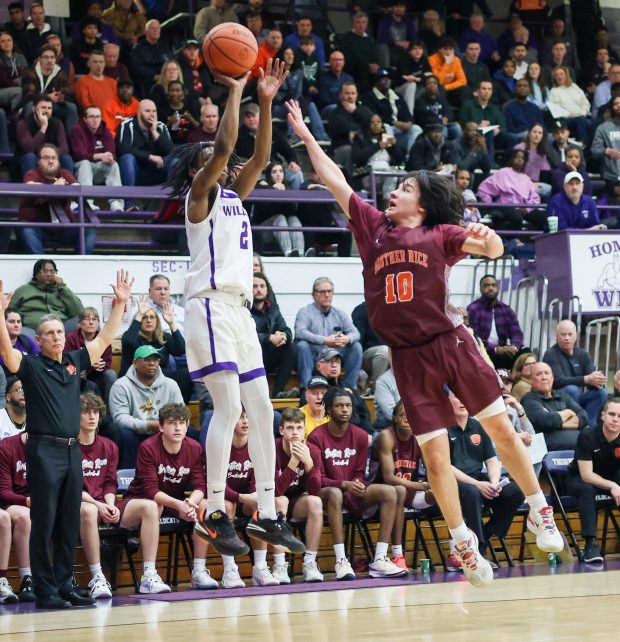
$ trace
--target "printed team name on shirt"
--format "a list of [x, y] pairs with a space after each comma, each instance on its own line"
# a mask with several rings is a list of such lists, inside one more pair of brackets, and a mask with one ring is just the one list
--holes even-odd
[[[289, 484], [289, 488], [291, 488], [299, 486], [301, 479], [305, 473], [305, 469], [298, 466], [295, 470], [296, 477], [294, 481], [293, 481]], [[279, 472], [278, 470], [278, 476], [282, 475], [284, 471], [280, 470]]]
[[411, 263], [428, 269], [428, 255], [417, 250], [409, 249], [399, 249], [386, 252], [380, 255], [375, 261], [375, 266], [374, 273], [376, 274], [389, 265], [404, 263]]
[[343, 454], [343, 451], [339, 449], [325, 448], [324, 455], [326, 460], [332, 459], [332, 466], [348, 466], [350, 462], [350, 458], [356, 455], [357, 453], [356, 449], [352, 448], [345, 448]]
[[22, 462], [21, 460], [17, 460], [16, 463], [15, 468], [16, 474], [21, 472], [23, 473], [23, 477], [25, 480], [27, 476], [27, 472], [26, 461]]
[[168, 482], [176, 484], [180, 484], [185, 476], [189, 475], [192, 469], [182, 466], [180, 466], [178, 470], [175, 467], [167, 465], [161, 464], [158, 467], [157, 475], [163, 475], [163, 482]]
[[222, 205], [224, 216], [247, 216], [247, 212], [242, 205]]
[[234, 461], [230, 461], [228, 466], [228, 470], [227, 479], [247, 479], [251, 469], [253, 469], [253, 464], [249, 459], [242, 462]]
[[394, 476], [408, 480], [411, 480], [412, 472], [402, 472], [403, 469], [410, 471], [415, 471], [417, 468], [417, 462], [412, 460], [402, 459], [397, 459], [395, 462], [395, 470], [397, 471]]
[[101, 474], [101, 469], [108, 465], [108, 459], [103, 459], [98, 458], [94, 460], [86, 459], [82, 459], [82, 468], [84, 477], [99, 477]]

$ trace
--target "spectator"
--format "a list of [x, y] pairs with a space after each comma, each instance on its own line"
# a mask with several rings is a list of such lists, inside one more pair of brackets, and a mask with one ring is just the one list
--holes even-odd
[[558, 119], [553, 121], [551, 130], [553, 142], [547, 141], [546, 148], [548, 159], [553, 170], [564, 164], [566, 160], [566, 155], [569, 145], [568, 139], [570, 134], [568, 127], [564, 119]]
[[424, 44], [421, 40], [417, 39], [411, 42], [406, 56], [397, 67], [395, 77], [396, 92], [402, 96], [410, 111], [414, 113], [417, 87], [423, 80], [427, 76], [433, 74], [427, 57], [424, 53]]
[[303, 404], [300, 409], [304, 416], [305, 432], [306, 439], [316, 427], [325, 423], [328, 419], [323, 402], [324, 397], [329, 388], [329, 383], [327, 379], [321, 375], [317, 375], [312, 377], [303, 391], [302, 396]]
[[517, 81], [522, 78], [524, 78], [527, 71], [528, 65], [526, 59], [528, 55], [528, 45], [520, 42], [515, 44], [512, 50], [512, 57], [515, 67], [514, 79]]
[[460, 126], [454, 122], [453, 112], [452, 108], [445, 97], [441, 93], [438, 79], [433, 75], [427, 75], [421, 82], [422, 91], [417, 92], [414, 114], [414, 120], [418, 126], [424, 129], [425, 125], [438, 124], [443, 125], [443, 134], [446, 139], [456, 139], [460, 138], [462, 134]]
[[[116, 161], [116, 150], [113, 138], [102, 119], [100, 107], [89, 105], [84, 110], [84, 117], [71, 133], [71, 148], [73, 152], [73, 157], [76, 162], [75, 166], [77, 181], [81, 186], [104, 185], [118, 187], [122, 186], [119, 167]], [[110, 208], [114, 211], [124, 211], [124, 202], [121, 198], [110, 199]], [[98, 209], [93, 199], [86, 199], [92, 211]]]
[[130, 59], [130, 71], [137, 88], [136, 93], [143, 98], [149, 95], [150, 88], [160, 80], [160, 72], [162, 64], [173, 57], [167, 45], [160, 41], [161, 33], [161, 26], [158, 20], [149, 20], [146, 24], [145, 37], [137, 42], [131, 50]]
[[263, 6], [266, 4], [264, 0], [248, 0], [246, 5], [236, 4], [235, 6], [240, 24], [245, 24], [247, 19], [247, 15], [251, 13], [258, 13], [262, 16], [263, 22], [268, 29], [279, 19], [279, 16], [271, 12]]
[[389, 349], [371, 327], [368, 320], [367, 307], [366, 302], [363, 301], [355, 307], [352, 313], [352, 320], [360, 335], [360, 341], [363, 349], [362, 368], [367, 373], [369, 386], [373, 391], [378, 378], [390, 369], [390, 364]]
[[581, 535], [585, 542], [583, 557], [585, 563], [603, 562], [603, 556], [596, 542], [597, 528], [597, 496], [602, 492], [611, 496], [616, 506], [620, 505], [620, 459], [617, 454], [620, 447], [620, 399], [615, 397], [607, 401], [603, 409], [601, 425], [592, 425], [579, 433], [574, 457], [568, 468], [569, 476], [567, 487], [567, 492], [578, 498]]
[[191, 131], [199, 127], [199, 116], [200, 104], [196, 97], [191, 95], [187, 95], [181, 81], [177, 80], [168, 82], [168, 90], [165, 101], [157, 111], [161, 119], [167, 126], [173, 143], [178, 144], [185, 143]]
[[284, 47], [291, 47], [295, 50], [299, 49], [304, 38], [311, 37], [315, 44], [316, 48], [316, 54], [321, 68], [326, 64], [325, 46], [322, 39], [313, 32], [313, 23], [311, 18], [307, 16], [301, 16], [295, 24], [295, 31], [285, 38], [283, 44]]
[[129, 71], [125, 64], [120, 62], [120, 47], [118, 44], [110, 43], [106, 43], [103, 47], [103, 52], [105, 64], [104, 71], [104, 75], [117, 81], [122, 78], [127, 78], [129, 75]]
[[552, 174], [552, 193], [554, 194], [563, 192], [564, 186], [564, 178], [571, 172], [578, 172], [582, 177], [584, 184], [583, 192], [588, 195], [592, 195], [592, 184], [583, 159], [583, 155], [581, 147], [576, 145], [568, 145], [565, 149], [565, 161], [553, 169]]
[[[490, 536], [505, 537], [517, 511], [524, 500], [524, 496], [517, 484], [507, 478], [502, 479], [502, 469], [491, 440], [477, 420], [469, 416], [466, 408], [454, 394], [450, 393], [449, 398], [455, 413], [456, 425], [448, 429], [452, 469], [456, 477], [465, 523], [477, 535], [480, 553], [486, 558]], [[491, 509], [491, 517], [483, 524], [482, 516], [484, 507]]]
[[[611, 98], [611, 89], [612, 85], [620, 82], [620, 64], [611, 64], [608, 71], [607, 78], [598, 84], [594, 93], [592, 108], [592, 117], [596, 119], [599, 114], [599, 110], [610, 102]], [[2, 43], [2, 36], [0, 36], [0, 48]]]
[[249, 11], [245, 13], [243, 19], [239, 22], [247, 27], [255, 38], [258, 46], [260, 46], [267, 38], [270, 30], [265, 26], [262, 13]]
[[281, 396], [290, 396], [284, 390], [296, 361], [295, 346], [292, 340], [292, 332], [286, 323], [277, 304], [272, 302], [269, 296], [270, 285], [266, 276], [262, 272], [254, 273], [253, 282], [253, 303], [250, 311], [255, 322], [258, 336], [261, 345], [265, 367], [268, 373], [276, 373], [271, 393], [272, 399]]
[[346, 508], [351, 514], [361, 516], [366, 508], [380, 506], [380, 530], [375, 551], [375, 559], [369, 566], [370, 577], [400, 577], [408, 573], [403, 559], [397, 565], [388, 558], [388, 544], [399, 547], [402, 555], [402, 528], [404, 492], [397, 492], [395, 488], [384, 484], [364, 484], [368, 446], [368, 435], [357, 426], [351, 423], [352, 401], [347, 391], [341, 388], [333, 388], [325, 398], [326, 408], [330, 418], [328, 422], [316, 428], [307, 440], [321, 452], [321, 496], [332, 533], [336, 562], [336, 578], [342, 580], [356, 578], [344, 552], [342, 524], [342, 507]]
[[[598, 126], [593, 139], [591, 151], [593, 158], [601, 161], [600, 170], [602, 178], [606, 181], [608, 194], [612, 195], [612, 187], [616, 182], [620, 176], [620, 97], [615, 97], [611, 104], [611, 118]], [[620, 72], [620, 66], [618, 68]]]
[[407, 11], [407, 3], [401, 0], [397, 0], [392, 2], [386, 14], [379, 20], [377, 32], [377, 44], [389, 47], [390, 65], [398, 67], [406, 57], [410, 44], [416, 37], [417, 29], [414, 19], [406, 15]]
[[333, 306], [334, 284], [328, 277], [319, 277], [313, 282], [312, 295], [314, 302], [300, 309], [295, 318], [295, 341], [297, 345], [297, 357], [300, 386], [304, 388], [309, 381], [316, 357], [324, 347], [335, 348], [343, 357], [345, 373], [344, 383], [352, 389], [356, 388], [362, 357], [362, 350], [359, 333], [355, 327], [349, 314]]
[[620, 57], [613, 47], [609, 43], [609, 29], [604, 25], [600, 23], [595, 32], [594, 45], [595, 45], [592, 52], [593, 55], [599, 47], [604, 47], [607, 49], [609, 56], [609, 60], [614, 63], [620, 63]]
[[127, 119], [133, 118], [138, 112], [139, 106], [139, 102], [133, 95], [134, 87], [133, 82], [129, 77], [118, 79], [116, 90], [117, 95], [104, 106], [102, 117], [110, 133], [114, 138], [121, 122]]
[[200, 113], [200, 126], [190, 132], [187, 141], [188, 143], [205, 142], [214, 142], [219, 124], [219, 110], [217, 105], [206, 103], [201, 106]]
[[[580, 86], [584, 88], [585, 93], [589, 100], [592, 100], [597, 86], [608, 78], [608, 74], [610, 67], [609, 54], [606, 48], [598, 48], [595, 59], [584, 69], [580, 79]], [[575, 76], [571, 73], [571, 79], [575, 81]]]
[[205, 102], [213, 91], [211, 77], [202, 57], [199, 44], [196, 40], [190, 39], [186, 41], [178, 60], [181, 71], [181, 79], [188, 93], [199, 99], [202, 104], [206, 104]]
[[471, 174], [469, 170], [463, 167], [459, 167], [457, 163], [457, 169], [454, 176], [455, 186], [462, 194], [466, 204], [462, 219], [464, 223], [475, 222], [479, 222], [482, 218], [479, 210], [474, 204], [478, 201], [474, 193], [470, 188], [471, 182]]
[[571, 397], [587, 413], [590, 426], [596, 426], [602, 409], [607, 399], [606, 385], [607, 377], [603, 372], [594, 370], [594, 365], [587, 351], [577, 347], [577, 332], [575, 324], [569, 320], [563, 320], [558, 323], [556, 330], [556, 343], [547, 350], [543, 357], [543, 361], [551, 367], [554, 379], [553, 388]]
[[521, 401], [527, 415], [537, 433], [543, 433], [548, 450], [571, 450], [575, 448], [578, 436], [580, 430], [588, 425], [588, 414], [570, 396], [558, 390], [553, 390], [554, 378], [551, 368], [547, 363], [539, 362], [532, 366], [532, 390], [525, 395]]
[[447, 144], [443, 134], [443, 124], [427, 124], [424, 129], [424, 135], [417, 138], [410, 152], [405, 168], [408, 171], [426, 170], [433, 171], [445, 171], [452, 172], [454, 169], [451, 164], [451, 146]]
[[[99, 38], [104, 45], [111, 44], [120, 45], [120, 40], [113, 27], [109, 23], [101, 22], [103, 13], [103, 0], [90, 0], [86, 9], [86, 16], [97, 18], [100, 22], [99, 27]], [[76, 22], [71, 34], [71, 40], [74, 42], [81, 37], [81, 22]]]
[[579, 61], [575, 44], [573, 38], [567, 33], [565, 21], [561, 18], [557, 17], [552, 20], [549, 32], [544, 39], [544, 48], [546, 53], [550, 54], [554, 45], [561, 42], [566, 47], [567, 55], [565, 59], [568, 65], [576, 69], [579, 65]]
[[[162, 122], [158, 121], [155, 104], [151, 100], [145, 99], [139, 102], [137, 115], [132, 118], [124, 120], [117, 129], [116, 138], [117, 152], [123, 186], [146, 185], [156, 185], [162, 183], [166, 177], [165, 157], [172, 151], [173, 143], [167, 128]], [[126, 206], [131, 207], [128, 202]]]
[[[38, 345], [29, 335], [23, 333], [22, 317], [18, 309], [8, 308], [4, 311], [5, 321], [12, 347], [24, 354], [37, 354], [41, 351]], [[0, 354], [0, 363], [6, 374], [10, 374], [6, 368], [3, 359]]]
[[[69, 352], [83, 348], [99, 334], [100, 328], [99, 312], [93, 307], [86, 307], [78, 315], [77, 329], [67, 334], [64, 352]], [[83, 374], [85, 378], [95, 384], [101, 396], [107, 405], [111, 387], [117, 379], [117, 373], [112, 367], [112, 349], [109, 345], [104, 351], [98, 362], [92, 364]]]
[[[90, 73], [88, 62], [90, 58], [90, 54], [94, 51], [101, 53], [103, 49], [103, 42], [99, 39], [98, 34], [101, 29], [101, 23], [99, 19], [90, 16], [86, 16], [80, 21], [81, 37], [73, 41], [70, 53], [70, 59], [74, 66], [75, 71], [78, 76]], [[101, 73], [104, 71], [102, 67]]]
[[493, 88], [494, 100], [501, 106], [513, 99], [516, 81], [514, 75], [516, 68], [515, 63], [512, 59], [508, 58], [502, 62], [501, 68], [496, 71], [493, 75]]
[[5, 404], [0, 411], [0, 440], [3, 440], [11, 436], [20, 434], [24, 432], [26, 425], [26, 408], [23, 388], [19, 378], [11, 374], [6, 378], [2, 370], [0, 376], [5, 377], [5, 393], [3, 401]]
[[23, 52], [30, 64], [34, 62], [38, 55], [41, 47], [46, 44], [46, 34], [51, 31], [51, 27], [49, 23], [45, 22], [45, 10], [42, 3], [38, 2], [34, 2], [30, 4], [29, 13], [30, 17], [23, 43]]
[[379, 431], [392, 424], [396, 406], [401, 397], [397, 387], [393, 372], [391, 367], [376, 380], [374, 395], [375, 415], [374, 428]]
[[193, 31], [194, 37], [200, 42], [202, 42], [206, 34], [214, 27], [220, 24], [228, 22], [239, 23], [237, 15], [226, 0], [212, 0], [211, 5], [202, 9], [196, 14]]
[[158, 413], [167, 403], [182, 404], [183, 398], [177, 382], [163, 375], [160, 366], [161, 353], [152, 345], [142, 345], [135, 350], [132, 364], [124, 375], [117, 379], [110, 390], [109, 407], [112, 419], [119, 427], [120, 468], [135, 468], [138, 445], [152, 434], [159, 431]]
[[167, 102], [168, 98], [168, 86], [171, 81], [180, 81], [183, 85], [184, 79], [180, 64], [176, 59], [166, 60], [162, 65], [160, 73], [156, 84], [152, 85], [149, 94], [158, 109], [158, 114], [160, 114], [163, 107]]
[[546, 86], [552, 85], [553, 81], [553, 70], [558, 66], [566, 66], [572, 81], [576, 82], [577, 78], [574, 67], [568, 63], [567, 58], [568, 51], [565, 44], [560, 42], [554, 45], [551, 50], [549, 63], [542, 67], [541, 72]]
[[534, 104], [542, 110], [546, 110], [546, 105], [549, 94], [549, 90], [547, 84], [541, 74], [541, 67], [539, 63], [535, 62], [529, 64], [525, 77], [528, 81], [530, 85], [530, 93], [528, 100]]
[[[550, 175], [551, 167], [547, 155], [544, 141], [545, 137], [544, 128], [541, 122], [535, 122], [527, 130], [524, 141], [516, 145], [514, 149], [521, 149], [528, 152], [528, 161], [525, 167], [525, 172], [534, 183], [537, 191], [542, 199], [547, 198], [551, 193], [551, 185], [545, 182], [541, 182], [542, 178]], [[543, 172], [547, 174], [542, 176]]]
[[481, 201], [488, 204], [508, 204], [512, 207], [490, 210], [495, 229], [521, 229], [524, 219], [541, 229], [546, 219], [545, 213], [524, 205], [540, 204], [540, 197], [534, 184], [524, 171], [528, 157], [527, 151], [519, 149], [513, 149], [509, 159], [509, 166], [498, 170], [479, 184], [478, 195]]
[[[267, 38], [258, 48], [256, 61], [250, 75], [250, 79], [255, 80], [259, 78], [259, 69], [265, 70], [269, 59], [273, 59], [282, 48], [283, 40], [283, 34], [279, 28], [272, 28], [269, 32]], [[251, 85], [251, 88], [254, 89], [255, 85]]]
[[463, 133], [462, 138], [452, 141], [450, 157], [451, 161], [459, 168], [467, 171], [471, 173], [476, 169], [480, 170], [487, 175], [491, 167], [491, 162], [486, 144], [485, 138], [479, 130], [477, 123], [473, 122], [465, 122], [463, 125]]
[[[521, 141], [532, 126], [544, 122], [544, 117], [540, 108], [533, 103], [529, 101], [530, 91], [529, 81], [525, 78], [521, 78], [515, 82], [515, 98], [507, 102], [503, 107], [506, 122], [507, 130], [513, 144]], [[528, 163], [532, 160], [529, 158]]]
[[145, 35], [146, 18], [144, 9], [141, 3], [136, 3], [134, 12], [133, 0], [113, 0], [112, 6], [103, 11], [102, 16], [102, 20], [108, 23], [113, 27], [121, 42], [122, 46], [126, 49], [136, 44], [141, 37]]
[[[53, 198], [53, 189], [49, 195], [30, 196], [22, 198], [20, 204], [19, 219], [24, 222], [49, 222], [51, 218], [60, 222], [75, 222], [74, 212], [78, 204], [66, 197], [58, 199]], [[37, 166], [24, 175], [24, 184], [63, 185], [77, 184], [76, 178], [69, 172], [61, 168], [58, 148], [50, 143], [45, 143], [38, 149]], [[74, 244], [76, 253], [80, 252], [79, 230], [75, 227], [65, 227], [58, 231], [50, 228], [32, 227], [20, 227], [16, 232], [25, 253], [43, 255], [45, 243], [52, 240], [65, 244]], [[92, 254], [96, 240], [96, 228], [85, 228], [85, 254]]]
[[8, 16], [9, 20], [4, 24], [3, 28], [13, 37], [16, 47], [23, 53], [26, 49], [26, 36], [28, 24], [25, 19], [24, 7], [23, 3], [18, 1], [9, 3], [8, 8]]
[[479, 42], [475, 40], [467, 41], [463, 57], [461, 61], [462, 66], [467, 82], [467, 86], [469, 89], [469, 98], [476, 91], [479, 85], [481, 80], [491, 81], [489, 69], [485, 63], [480, 60], [481, 46]]
[[592, 129], [592, 124], [588, 117], [591, 111], [589, 102], [583, 91], [577, 84], [573, 83], [565, 66], [558, 66], [553, 71], [553, 77], [554, 85], [550, 92], [548, 102], [558, 106], [567, 112], [567, 123], [568, 127], [575, 130], [577, 139], [583, 143], [588, 142], [590, 138]]
[[[205, 455], [200, 443], [186, 437], [190, 417], [188, 408], [179, 402], [168, 402], [159, 409], [159, 419], [151, 422], [154, 434], [139, 446], [135, 476], [128, 489], [126, 498], [149, 500], [157, 502], [161, 515], [193, 523], [206, 506], [204, 496], [206, 484], [204, 465]], [[200, 590], [217, 588], [218, 584], [210, 575], [206, 567], [207, 544], [194, 531], [193, 538], [194, 557], [192, 567], [191, 588]], [[152, 578], [144, 592], [165, 591], [163, 583]], [[154, 569], [149, 566], [151, 574]]]
[[480, 44], [480, 60], [489, 66], [500, 61], [500, 57], [497, 48], [497, 44], [494, 38], [485, 29], [484, 17], [482, 15], [472, 14], [469, 18], [469, 30], [464, 32], [459, 38], [458, 43], [460, 51], [466, 51], [469, 42], [476, 42]]
[[73, 95], [76, 77], [75, 69], [73, 64], [69, 58], [64, 55], [63, 44], [60, 36], [54, 33], [49, 33], [46, 37], [46, 43], [54, 48], [56, 55], [56, 63], [67, 77], [69, 82], [69, 86], [70, 94]]
[[[184, 331], [185, 309], [180, 305], [174, 303], [170, 296], [170, 281], [167, 276], [160, 274], [153, 274], [149, 280], [149, 284], [147, 304], [155, 310], [158, 316], [163, 332], [174, 332], [165, 318], [171, 314], [174, 320], [174, 324], [183, 336]], [[167, 310], [169, 314], [165, 314]]]
[[502, 58], [506, 58], [509, 54], [509, 52], [516, 42], [521, 42], [522, 40], [518, 39], [516, 34], [519, 34], [519, 30], [523, 28], [523, 23], [521, 17], [518, 13], [514, 13], [509, 16], [509, 22], [507, 27], [500, 35], [497, 40], [498, 55]]
[[[500, 369], [496, 371], [502, 381], [503, 399], [506, 407], [506, 411], [514, 428], [524, 445], [528, 447], [533, 443], [536, 433], [522, 406], [516, 398], [511, 394], [512, 388], [512, 376], [510, 371], [504, 369]], [[542, 462], [536, 462], [534, 469], [537, 476], [538, 476], [542, 467]]]
[[7, 109], [11, 113], [17, 111], [22, 95], [21, 82], [21, 78], [24, 69], [27, 65], [27, 61], [22, 54], [15, 51], [13, 36], [7, 32], [0, 32], [0, 106], [6, 113]]
[[537, 361], [536, 355], [530, 352], [526, 352], [519, 355], [514, 362], [511, 373], [512, 379], [512, 383], [511, 394], [516, 400], [520, 402], [525, 394], [526, 394], [532, 389], [531, 382], [532, 367]]
[[479, 283], [481, 297], [470, 303], [467, 307], [470, 325], [476, 336], [481, 338], [490, 357], [496, 367], [506, 368], [510, 369], [519, 353], [524, 351], [523, 342], [523, 334], [516, 315], [512, 308], [498, 299], [499, 291], [496, 278], [492, 275], [488, 274], [482, 277]]
[[313, 100], [318, 99], [319, 89], [319, 82], [322, 71], [316, 51], [316, 45], [311, 36], [306, 36], [301, 39], [299, 49], [295, 51], [294, 60], [294, 66], [302, 72], [301, 76], [302, 80], [302, 96], [307, 100]]
[[446, 91], [447, 97], [450, 103], [456, 106], [460, 105], [467, 95], [464, 89], [467, 85], [467, 80], [460, 59], [455, 55], [456, 43], [451, 37], [445, 36], [439, 40], [437, 52], [429, 56], [429, 63], [435, 76]]
[[442, 26], [439, 13], [433, 9], [429, 9], [423, 12], [421, 27], [417, 35], [424, 43], [426, 51], [429, 56], [433, 54], [438, 50], [440, 39], [445, 36]]
[[83, 75], [79, 77], [76, 83], [76, 100], [83, 112], [90, 105], [98, 107], [101, 112], [107, 103], [115, 98], [117, 91], [117, 81], [108, 76], [104, 75], [105, 61], [103, 53], [98, 50], [93, 50], [89, 55], [87, 66], [90, 71], [87, 75]]
[[335, 50], [330, 53], [327, 69], [321, 75], [319, 81], [319, 101], [321, 108], [321, 116], [328, 117], [332, 110], [336, 108], [342, 88], [345, 83], [354, 83], [353, 77], [348, 73], [344, 71], [345, 63], [345, 58], [343, 53], [339, 50]]
[[[24, 326], [35, 329], [44, 315], [53, 314], [64, 322], [77, 316], [84, 307], [81, 301], [67, 286], [59, 275], [54, 261], [50, 259], [39, 259], [34, 263], [32, 280], [14, 290], [11, 300], [11, 309], [17, 310], [21, 316]], [[36, 352], [25, 353], [17, 347], [24, 354], [36, 354]]]
[[379, 69], [389, 67], [389, 61], [386, 56], [381, 57], [379, 49], [373, 37], [367, 33], [368, 27], [368, 15], [363, 12], [358, 12], [353, 15], [352, 22], [352, 30], [340, 36], [339, 43], [345, 58], [345, 70], [353, 76], [359, 88], [360, 92], [364, 93], [371, 89], [373, 77]]
[[548, 216], [558, 216], [558, 230], [566, 229], [604, 230], [608, 227], [600, 222], [596, 204], [592, 197], [583, 194], [584, 186], [583, 176], [578, 172], [568, 172], [564, 179], [564, 190], [554, 195], [548, 203], [547, 212]]

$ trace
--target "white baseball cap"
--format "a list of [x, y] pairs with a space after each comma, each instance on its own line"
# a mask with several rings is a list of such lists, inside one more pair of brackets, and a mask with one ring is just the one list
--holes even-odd
[[571, 171], [566, 174], [564, 178], [564, 184], [566, 184], [570, 182], [570, 181], [574, 179], [578, 179], [580, 182], [584, 182], [583, 176], [578, 172], [576, 171]]

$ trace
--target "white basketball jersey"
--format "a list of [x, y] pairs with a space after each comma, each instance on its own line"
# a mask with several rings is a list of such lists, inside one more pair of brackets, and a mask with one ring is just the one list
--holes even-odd
[[196, 224], [190, 222], [187, 217], [187, 211], [190, 193], [186, 197], [186, 218], [185, 222], [191, 261], [185, 280], [185, 300], [195, 297], [209, 297], [210, 292], [219, 291], [238, 296], [251, 302], [253, 297], [253, 245], [249, 218], [237, 194], [218, 185], [218, 192], [211, 210], [205, 220]]

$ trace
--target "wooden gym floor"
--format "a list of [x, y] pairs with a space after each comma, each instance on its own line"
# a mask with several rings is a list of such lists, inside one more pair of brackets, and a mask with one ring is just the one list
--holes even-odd
[[307, 591], [292, 594], [277, 586], [278, 593], [243, 597], [223, 590], [204, 594], [184, 592], [170, 595], [167, 599], [147, 600], [126, 595], [98, 604], [96, 608], [78, 609], [62, 612], [37, 612], [29, 605], [0, 606], [0, 640], [15, 642], [60, 642], [139, 641], [154, 642], [206, 640], [210, 642], [243, 640], [265, 642], [346, 642], [350, 640], [412, 640], [426, 642], [465, 642], [483, 640], [498, 642], [531, 642], [558, 641], [592, 642], [618, 639], [617, 615], [620, 602], [620, 560], [611, 560], [599, 568], [567, 562], [555, 568], [540, 564], [498, 570], [491, 588], [474, 589], [458, 574], [435, 573], [425, 579], [415, 572], [407, 580], [390, 583], [382, 580], [373, 588], [355, 588], [356, 584], [373, 587], [371, 582], [348, 583], [342, 590]]

